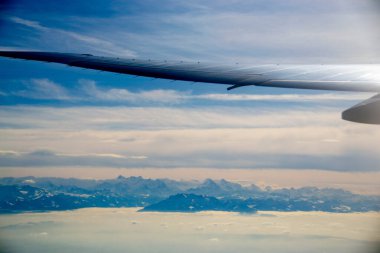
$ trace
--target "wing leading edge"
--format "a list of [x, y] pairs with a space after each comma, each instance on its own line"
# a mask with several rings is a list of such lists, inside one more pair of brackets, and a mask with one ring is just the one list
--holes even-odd
[[[184, 81], [211, 83], [229, 85], [228, 90], [251, 85], [272, 87], [306, 89], [346, 91], [369, 92], [380, 93], [380, 65], [375, 64], [369, 65], [256, 65], [246, 66], [238, 64], [230, 65], [181, 62], [144, 60], [94, 56], [89, 54], [79, 54], [46, 52], [0, 51], [0, 56], [12, 58], [58, 63], [76, 67], [133, 75]], [[344, 112], [342, 116], [343, 119], [357, 122], [373, 124], [380, 124], [379, 94], [369, 100]], [[365, 111], [365, 117], [351, 115], [362, 115]]]

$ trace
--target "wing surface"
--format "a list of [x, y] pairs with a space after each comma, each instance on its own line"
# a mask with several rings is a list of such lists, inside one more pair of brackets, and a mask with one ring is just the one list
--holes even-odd
[[184, 81], [214, 83], [228, 85], [232, 88], [252, 85], [274, 87], [327, 90], [370, 92], [380, 92], [380, 65], [262, 65], [247, 65], [245, 66], [237, 64], [214, 64], [195, 62], [196, 63], [184, 62], [160, 61], [116, 58], [95, 56], [87, 54], [75, 54], [65, 53], [43, 52], [0, 51], [0, 56], [30, 60], [59, 63], [71, 66], [105, 71], [125, 74]]
[[[184, 81], [212, 83], [229, 85], [228, 90], [251, 85], [272, 87], [344, 91], [373, 92], [380, 93], [380, 64], [364, 65], [262, 65], [218, 64], [182, 62], [145, 60], [93, 56], [89, 54], [81, 54], [46, 52], [10, 51], [0, 51], [0, 56], [12, 58], [58, 63], [76, 67], [133, 75]], [[343, 112], [342, 118], [351, 121], [372, 124], [380, 124], [380, 94], [379, 94]]]

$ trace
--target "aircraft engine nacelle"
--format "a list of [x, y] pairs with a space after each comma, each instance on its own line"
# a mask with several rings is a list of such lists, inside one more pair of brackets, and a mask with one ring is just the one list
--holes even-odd
[[380, 94], [378, 94], [373, 97], [350, 108], [346, 110], [342, 113], [342, 118], [345, 120], [361, 123], [372, 124], [380, 124]]

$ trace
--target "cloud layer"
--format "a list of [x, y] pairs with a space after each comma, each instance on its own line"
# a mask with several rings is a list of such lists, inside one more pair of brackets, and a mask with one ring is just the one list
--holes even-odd
[[[65, 249], [61, 252], [93, 252], [101, 248], [118, 253], [127, 252], [149, 252], [154, 248], [156, 252], [177, 252], [180, 248], [182, 253], [201, 252], [216, 252], [227, 253], [235, 251], [243, 253], [248, 252], [284, 253], [303, 252], [317, 253], [322, 252], [330, 253], [341, 252], [351, 253], [362, 252], [376, 252], [379, 239], [377, 222], [379, 218], [379, 213], [361, 213], [343, 214], [308, 212], [266, 212], [255, 215], [239, 215], [235, 213], [215, 212], [203, 212], [194, 214], [138, 212], [134, 209], [91, 208], [64, 212], [54, 212], [12, 215], [2, 215], [0, 219], [1, 223], [6, 225], [2, 227], [2, 237], [5, 247], [11, 251], [25, 253], [44, 252], [52, 252], [65, 243]], [[88, 238], [92, 238], [90, 244]]]
[[[5, 36], [6, 40], [2, 43], [3, 47], [15, 46], [47, 50], [78, 51], [111, 55], [179, 59], [252, 62], [311, 62], [315, 63], [326, 62], [376, 62], [380, 54], [379, 41], [380, 35], [377, 31], [378, 8], [374, 8], [373, 1], [357, 1], [349, 0], [327, 1], [293, 0], [285, 2], [277, 0], [263, 1], [230, 1], [206, 2], [202, 1], [178, 2], [171, 0], [162, 1], [159, 6], [155, 1], [119, 1], [110, 5], [98, 0], [100, 9], [95, 11], [93, 6], [86, 7], [81, 3], [74, 3], [71, 11], [58, 13], [49, 9], [55, 5], [62, 6], [58, 1], [52, 1], [39, 8], [19, 0], [19, 5], [15, 4], [4, 16], [9, 27], [14, 27], [13, 33], [22, 33], [22, 39], [16, 42], [11, 40], [12, 36]], [[35, 9], [34, 13], [24, 11], [29, 9]], [[94, 11], [91, 16], [86, 9]], [[59, 20], [65, 19], [65, 25]]]
[[379, 171], [379, 151], [375, 148], [380, 138], [376, 126], [367, 126], [340, 121], [339, 112], [320, 109], [316, 112], [290, 109], [267, 109], [232, 107], [189, 108], [119, 107], [91, 107], [69, 108], [29, 107], [10, 107], [1, 112], [0, 132], [3, 137], [1, 147], [0, 164], [5, 167], [14, 166], [91, 166], [132, 168], [141, 167], [174, 168], [190, 167], [207, 168], [243, 168], [247, 169], [276, 168], [315, 169], [345, 171]]
[[27, 81], [22, 80], [20, 86], [7, 91], [1, 92], [1, 96], [14, 97], [15, 104], [21, 98], [33, 99], [37, 102], [42, 100], [54, 100], [69, 103], [67, 104], [77, 103], [77, 105], [84, 104], [88, 102], [131, 105], [139, 106], [157, 104], [171, 105], [202, 102], [205, 103], [224, 102], [250, 102], [252, 103], [265, 101], [270, 102], [287, 102], [298, 103], [302, 102], [313, 103], [328, 103], [331, 105], [335, 105], [340, 102], [348, 101], [353, 103], [367, 98], [372, 94], [362, 93], [339, 93], [335, 92], [325, 93], [320, 92], [316, 93], [280, 94], [261, 94], [239, 93], [235, 94], [227, 93], [219, 93], [205, 92], [196, 94], [190, 89], [182, 91], [171, 89], [150, 89], [135, 91], [128, 90], [127, 88], [116, 88], [111, 85], [100, 86], [93, 80], [81, 79], [69, 88], [56, 82], [46, 78], [38, 79], [34, 78]]

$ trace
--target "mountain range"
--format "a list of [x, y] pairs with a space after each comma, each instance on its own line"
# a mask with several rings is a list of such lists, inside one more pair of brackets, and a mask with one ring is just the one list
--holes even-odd
[[35, 211], [68, 210], [89, 207], [142, 207], [141, 211], [180, 212], [193, 212], [210, 210], [221, 211], [229, 211], [251, 213], [260, 210], [283, 211], [315, 211], [338, 212], [357, 212], [380, 211], [380, 196], [372, 196], [355, 194], [342, 189], [332, 188], [319, 188], [313, 187], [273, 189], [269, 187], [262, 189], [254, 184], [247, 186], [225, 180], [217, 180], [207, 179], [202, 182], [194, 181], [178, 181], [167, 179], [147, 179], [140, 177], [126, 177], [120, 176], [114, 179], [97, 180], [70, 178], [64, 178], [12, 177], [0, 178], [0, 213]]

